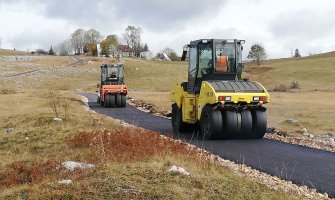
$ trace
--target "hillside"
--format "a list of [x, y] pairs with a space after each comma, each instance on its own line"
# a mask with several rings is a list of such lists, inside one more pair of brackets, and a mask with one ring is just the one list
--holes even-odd
[[260, 67], [256, 66], [251, 63], [247, 63], [246, 70], [248, 76], [263, 83], [266, 87], [272, 89], [281, 84], [290, 85], [293, 81], [297, 81], [301, 89], [309, 90], [314, 89], [335, 89], [335, 74], [330, 72], [332, 72], [335, 70], [335, 53], [325, 53], [327, 54], [322, 54], [308, 57], [298, 58], [283, 59], [277, 60], [272, 60], [264, 62]]

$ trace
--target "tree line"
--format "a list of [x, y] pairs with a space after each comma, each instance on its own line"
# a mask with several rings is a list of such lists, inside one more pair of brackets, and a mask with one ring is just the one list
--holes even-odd
[[[140, 57], [140, 53], [149, 51], [148, 43], [142, 43], [142, 31], [141, 27], [137, 27], [129, 25], [124, 31], [121, 38], [114, 34], [109, 35], [104, 38], [100, 32], [93, 28], [86, 30], [80, 28], [75, 30], [70, 36], [70, 38], [62, 42], [57, 46], [56, 50], [58, 53], [58, 55], [64, 56], [72, 54], [80, 55], [81, 54], [89, 54], [93, 56], [97, 56], [98, 54], [97, 44], [100, 44], [100, 55], [108, 57], [109, 55], [116, 56], [119, 52], [119, 47], [122, 43], [126, 45], [129, 51], [130, 56], [136, 57]], [[267, 54], [265, 49], [263, 45], [258, 43], [252, 45], [248, 54], [247, 58], [255, 62], [260, 66], [263, 61], [267, 58]], [[156, 57], [161, 57], [163, 53], [169, 56], [172, 61], [180, 60], [180, 58], [174, 50], [168, 47], [166, 47], [157, 53]], [[301, 57], [299, 49], [295, 49], [294, 55], [291, 57]], [[52, 55], [56, 54], [52, 46], [46, 54]]]
[[71, 34], [69, 39], [65, 40], [57, 45], [57, 49], [58, 55], [64, 56], [72, 54], [78, 55], [83, 54], [89, 54], [93, 56], [98, 56], [97, 44], [100, 44], [100, 55], [104, 56], [117, 55], [119, 52], [119, 45], [123, 42], [127, 45], [130, 55], [139, 57], [141, 51], [150, 51], [147, 43], [142, 44], [142, 37], [141, 39], [142, 29], [139, 27], [131, 26], [129, 25], [125, 30], [121, 38], [114, 34], [108, 35], [104, 38], [100, 32], [92, 28], [88, 30], [80, 29], [82, 28], [77, 29]]

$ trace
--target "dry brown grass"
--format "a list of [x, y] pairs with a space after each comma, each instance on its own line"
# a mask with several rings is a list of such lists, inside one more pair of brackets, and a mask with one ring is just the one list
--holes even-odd
[[58, 174], [60, 170], [56, 168], [60, 165], [59, 161], [52, 160], [48, 160], [40, 163], [24, 161], [17, 161], [9, 164], [4, 167], [0, 172], [0, 189], [7, 188], [19, 185], [31, 183], [35, 184], [41, 181], [48, 176], [54, 176]]
[[0, 56], [5, 56], [20, 55], [31, 55], [30, 52], [24, 51], [14, 50], [4, 49], [0, 49]]
[[158, 107], [158, 112], [167, 111], [171, 109], [170, 103], [169, 100], [169, 93], [167, 92], [163, 92], [145, 91], [135, 91], [131, 90], [130, 92], [129, 90], [129, 97], [131, 97], [135, 99], [136, 100], [144, 100], [148, 103], [152, 104]]
[[[271, 93], [271, 103], [267, 104], [268, 112], [268, 116], [269, 126], [280, 128], [286, 131], [291, 132], [300, 132], [303, 128], [307, 128], [308, 132], [315, 135], [320, 135], [324, 134], [335, 133], [335, 125], [332, 120], [335, 118], [335, 114], [332, 109], [335, 105], [335, 101], [331, 101], [335, 96], [334, 92], [314, 91], [308, 92], [297, 92], [275, 93]], [[288, 119], [295, 119], [299, 121], [297, 124], [289, 124], [285, 122]]]
[[187, 62], [173, 62], [153, 61], [149, 61], [138, 59], [131, 59], [127, 58], [125, 61], [125, 71], [126, 75], [125, 80], [130, 89], [140, 90], [141, 91], [153, 91], [157, 92], [168, 91], [178, 82], [182, 80], [186, 80], [187, 76]]
[[177, 156], [182, 155], [186, 156], [196, 154], [187, 148], [187, 144], [173, 141], [162, 138], [158, 132], [146, 131], [141, 129], [127, 128], [129, 129], [123, 128], [116, 131], [110, 132], [111, 131], [97, 132], [83, 132], [67, 140], [67, 144], [72, 148], [89, 148], [91, 154], [88, 158], [94, 159], [90, 162], [104, 161], [125, 162], [132, 162], [150, 159], [151, 157], [156, 156], [163, 157], [169, 155], [173, 155]]

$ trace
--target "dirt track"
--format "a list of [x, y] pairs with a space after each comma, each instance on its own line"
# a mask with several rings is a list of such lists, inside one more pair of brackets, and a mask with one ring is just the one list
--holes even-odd
[[[335, 153], [291, 144], [269, 139], [255, 140], [245, 140], [203, 141], [201, 136], [195, 135], [191, 133], [181, 133], [178, 138], [184, 140], [197, 146], [205, 149], [221, 157], [238, 163], [242, 163], [256, 169], [279, 177], [283, 179], [291, 181], [299, 185], [306, 185], [309, 187], [317, 189], [320, 193], [327, 192], [331, 197], [335, 197]], [[135, 125], [151, 130], [158, 131], [164, 134], [171, 132], [171, 124], [170, 120], [155, 116], [149, 113], [146, 113], [128, 105], [126, 108], [104, 108], [96, 103], [96, 95], [92, 94], [81, 94], [88, 98], [90, 108], [101, 114], [125, 121], [127, 123]]]

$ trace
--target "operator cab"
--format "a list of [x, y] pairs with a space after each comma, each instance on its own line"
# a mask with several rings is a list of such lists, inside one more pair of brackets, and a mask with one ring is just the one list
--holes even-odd
[[101, 85], [119, 85], [124, 84], [124, 68], [123, 64], [114, 64], [116, 65], [110, 64], [104, 64], [100, 66], [101, 70]]
[[185, 60], [188, 51], [189, 64], [188, 77], [187, 89], [188, 93], [196, 94], [200, 92], [201, 83], [205, 80], [240, 80], [243, 67], [242, 58], [242, 51], [243, 49], [242, 44], [244, 44], [244, 40], [240, 40], [208, 39], [199, 40], [193, 41], [187, 46], [183, 53], [182, 60]]

